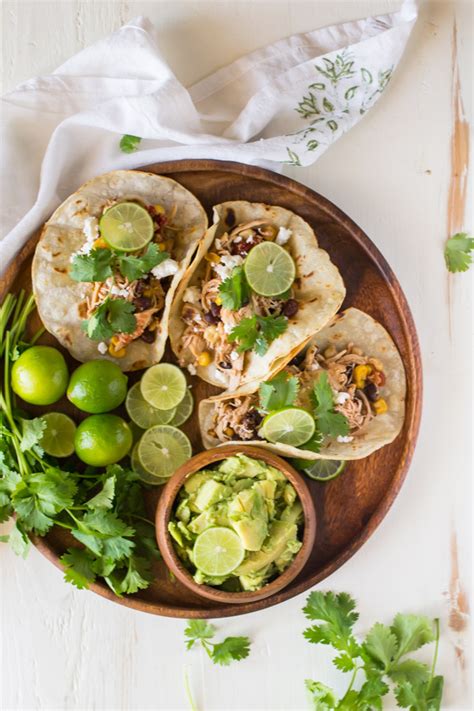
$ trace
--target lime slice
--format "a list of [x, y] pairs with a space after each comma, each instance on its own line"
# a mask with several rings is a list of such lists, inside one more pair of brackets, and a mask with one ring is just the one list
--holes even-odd
[[133, 422], [143, 429], [147, 429], [155, 425], [164, 424], [168, 424], [176, 414], [176, 407], [169, 410], [160, 410], [151, 406], [144, 398], [142, 394], [139, 381], [133, 385], [128, 392], [125, 403], [126, 411]]
[[140, 464], [138, 457], [138, 442], [134, 447], [132, 451], [131, 458], [131, 464], [133, 471], [135, 471], [143, 482], [152, 485], [156, 486], [165, 484], [168, 480], [168, 478], [162, 478], [154, 476], [148, 473]]
[[41, 416], [46, 423], [46, 428], [44, 429], [40, 444], [45, 453], [57, 457], [67, 457], [74, 453], [74, 439], [76, 428], [74, 421], [65, 414], [57, 412], [51, 412]]
[[197, 537], [193, 550], [193, 560], [196, 567], [205, 574], [211, 576], [224, 576], [229, 574], [238, 567], [244, 558], [245, 552], [241, 539], [236, 532], [229, 528], [223, 527], [212, 527], [207, 529]]
[[105, 212], [99, 222], [100, 233], [110, 247], [119, 251], [130, 252], [140, 250], [150, 242], [154, 233], [154, 223], [148, 211], [138, 204], [131, 202], [122, 202], [114, 205]]
[[265, 418], [261, 429], [261, 433], [265, 439], [271, 442], [285, 444], [296, 447], [300, 446], [309, 440], [312, 436], [315, 430], [315, 421], [311, 414], [305, 410], [298, 408], [287, 408], [271, 414]]
[[342, 460], [319, 459], [314, 461], [302, 460], [298, 460], [298, 466], [308, 477], [317, 481], [327, 481], [335, 478], [344, 471], [347, 462]]
[[166, 363], [160, 363], [149, 368], [145, 372], [141, 381], [141, 392], [145, 400], [155, 408], [162, 410], [169, 410], [176, 407], [183, 399], [186, 393], [187, 387], [186, 379], [182, 371], [176, 366]]
[[175, 410], [175, 414], [169, 424], [177, 427], [185, 423], [192, 413], [194, 406], [194, 399], [192, 394], [189, 388], [187, 387], [185, 395], [181, 402], [178, 405]]
[[244, 265], [245, 274], [250, 287], [258, 294], [265, 296], [276, 296], [288, 290], [294, 281], [296, 270], [294, 261], [288, 252], [282, 247], [273, 242], [266, 242], [261, 243], [253, 248], [246, 259]]
[[191, 444], [187, 436], [177, 428], [166, 425], [158, 425], [147, 430], [142, 436], [138, 444], [138, 461], [146, 472], [160, 478], [169, 478], [174, 472], [179, 467], [192, 456], [192, 449]]

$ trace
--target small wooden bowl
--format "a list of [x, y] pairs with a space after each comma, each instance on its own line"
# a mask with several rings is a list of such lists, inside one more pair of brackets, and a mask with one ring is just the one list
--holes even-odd
[[[168, 567], [180, 582], [199, 596], [221, 603], [248, 603], [268, 597], [286, 587], [301, 571], [308, 559], [314, 544], [316, 529], [316, 512], [309, 490], [303, 478], [288, 462], [271, 452], [255, 447], [248, 446], [244, 448], [237, 445], [232, 445], [204, 451], [190, 459], [175, 472], [161, 493], [156, 513], [156, 537], [162, 555]], [[274, 580], [257, 591], [234, 593], [225, 591], [206, 585], [196, 583], [177, 555], [174, 547], [173, 540], [168, 531], [168, 525], [176, 498], [186, 478], [209, 465], [239, 453], [244, 453], [250, 457], [261, 460], [281, 471], [294, 487], [303, 507], [304, 520], [303, 545], [288, 568]]]

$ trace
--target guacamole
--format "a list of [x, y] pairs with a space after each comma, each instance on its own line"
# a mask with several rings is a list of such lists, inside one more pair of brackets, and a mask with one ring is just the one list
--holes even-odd
[[258, 590], [285, 570], [290, 564], [301, 547], [303, 511], [295, 489], [280, 471], [260, 460], [239, 454], [227, 458], [212, 468], [202, 470], [189, 477], [180, 490], [168, 528], [178, 554], [197, 582], [236, 592]]

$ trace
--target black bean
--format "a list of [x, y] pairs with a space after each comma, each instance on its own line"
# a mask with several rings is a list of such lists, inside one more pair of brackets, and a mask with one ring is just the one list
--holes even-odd
[[306, 355], [305, 351], [302, 351], [296, 355], [290, 362], [289, 365], [300, 366], [304, 360]]
[[298, 311], [299, 307], [298, 301], [294, 299], [288, 299], [285, 303], [282, 310], [283, 315], [289, 318], [293, 317]]
[[377, 386], [374, 384], [376, 383], [368, 382], [364, 388], [364, 392], [367, 397], [371, 402], [375, 402], [379, 397], [379, 392]]
[[216, 324], [219, 322], [219, 318], [213, 315], [211, 311], [207, 311], [209, 312], [204, 313], [203, 317], [207, 324]]
[[156, 331], [152, 331], [148, 329], [146, 329], [143, 333], [140, 338], [142, 340], [147, 343], [153, 343], [155, 340], [156, 335]]
[[223, 369], [230, 369], [232, 368], [232, 364], [226, 361], [222, 361], [220, 362], [219, 363], [219, 367], [221, 367]]
[[152, 307], [152, 299], [148, 297], [141, 296], [133, 299], [133, 303], [135, 307], [137, 312], [143, 311]]
[[210, 310], [213, 316], [219, 319], [221, 310], [222, 307], [216, 303], [215, 302], [211, 302], [210, 306]]
[[242, 424], [254, 433], [255, 437], [257, 434], [257, 430], [263, 419], [262, 415], [255, 409], [250, 409], [242, 419]]
[[236, 217], [233, 208], [228, 208], [226, 212], [225, 219], [225, 223], [227, 227], [231, 227], [235, 225]]

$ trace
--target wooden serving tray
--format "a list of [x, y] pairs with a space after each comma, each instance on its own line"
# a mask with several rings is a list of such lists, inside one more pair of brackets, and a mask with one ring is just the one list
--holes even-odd
[[[382, 323], [392, 336], [402, 356], [407, 375], [407, 403], [404, 427], [397, 439], [365, 459], [349, 462], [342, 476], [325, 484], [308, 480], [317, 511], [318, 525], [315, 544], [310, 557], [302, 572], [283, 590], [264, 600], [237, 605], [215, 603], [193, 594], [171, 577], [163, 562], [156, 564], [156, 581], [146, 590], [118, 599], [104, 583], [91, 584], [93, 591], [117, 603], [146, 612], [172, 617], [216, 618], [246, 613], [280, 603], [314, 586], [336, 570], [355, 553], [372, 534], [386, 514], [402, 485], [415, 447], [420, 421], [422, 394], [422, 369], [417, 334], [406, 299], [395, 276], [380, 252], [356, 224], [332, 203], [315, 192], [290, 179], [263, 169], [237, 163], [206, 160], [183, 160], [145, 166], [144, 170], [168, 176], [178, 181], [196, 195], [211, 216], [212, 206], [224, 201], [240, 199], [270, 203], [288, 208], [307, 220], [315, 230], [321, 247], [325, 248], [343, 276], [347, 291], [343, 307], [354, 306], [365, 311]], [[31, 289], [30, 269], [32, 257], [40, 232], [31, 237], [7, 272], [0, 285], [0, 295], [23, 288]], [[66, 531], [54, 528], [44, 539], [35, 538], [34, 543], [47, 558], [60, 568], [59, 558], [69, 544]], [[195, 407], [195, 413], [183, 428], [192, 441], [194, 454], [202, 450]], [[195, 377], [190, 377], [196, 402], [220, 391]], [[146, 493], [150, 516], [153, 520], [161, 486]], [[73, 412], [76, 420], [83, 416], [65, 400], [44, 409]], [[48, 333], [41, 341], [58, 345]], [[130, 384], [139, 378], [139, 374], [131, 374]], [[30, 407], [31, 413], [40, 414], [38, 408]], [[67, 355], [71, 367], [75, 362]], [[173, 360], [169, 352], [165, 360]]]

